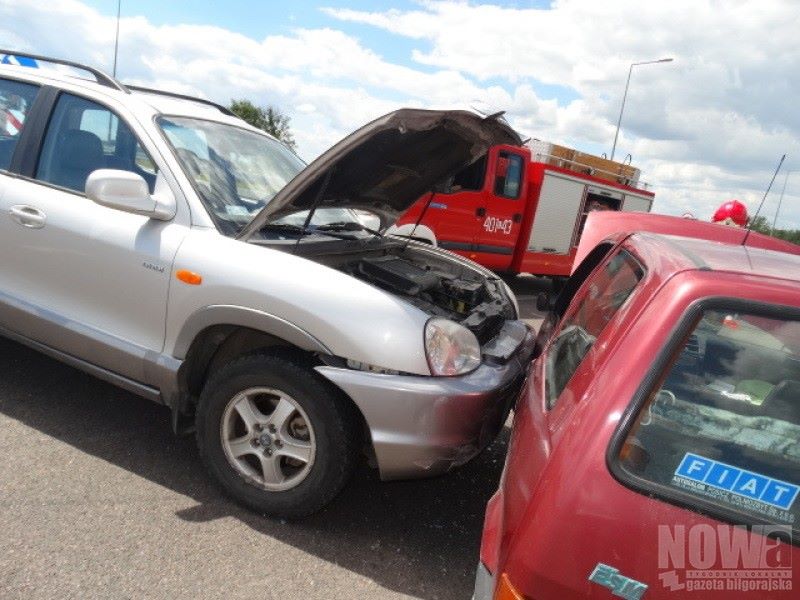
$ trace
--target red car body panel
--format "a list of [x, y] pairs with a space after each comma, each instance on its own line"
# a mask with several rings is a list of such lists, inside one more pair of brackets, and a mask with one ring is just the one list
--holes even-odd
[[588, 216], [575, 258], [574, 266], [579, 265], [590, 251], [601, 241], [621, 232], [641, 231], [706, 240], [732, 245], [740, 245], [747, 234], [747, 246], [792, 254], [800, 255], [800, 246], [752, 230], [748, 235], [745, 229], [714, 223], [678, 217], [645, 213], [613, 212], [595, 212]]
[[[734, 528], [716, 519], [629, 488], [612, 475], [606, 457], [621, 418], [665, 344], [694, 302], [711, 297], [729, 297], [800, 308], [800, 260], [784, 254], [705, 241], [666, 237], [644, 233], [621, 233], [629, 218], [622, 213], [597, 214], [597, 228], [590, 217], [584, 244], [610, 239], [636, 257], [647, 268], [644, 278], [603, 330], [572, 376], [555, 406], [549, 411], [545, 402], [545, 364], [550, 347], [545, 343], [543, 352], [531, 365], [528, 381], [517, 403], [506, 463], [499, 488], [487, 507], [480, 558], [496, 585], [503, 573], [522, 597], [533, 600], [566, 600], [572, 598], [613, 598], [611, 591], [588, 580], [598, 562], [614, 566], [626, 577], [649, 586], [644, 597], [669, 599], [688, 597], [717, 599], [738, 597], [734, 591], [702, 592], [685, 596], [667, 589], [658, 578], [658, 524]], [[650, 232], [660, 223], [689, 225], [695, 234], [712, 226], [722, 240], [740, 240], [742, 231], [708, 224], [648, 215], [639, 215], [654, 220]], [[800, 574], [800, 547], [783, 544], [796, 565], [795, 573]], [[763, 246], [776, 246], [772, 241], [752, 233], [751, 240]], [[784, 592], [750, 597], [788, 598], [797, 596]], [[582, 285], [572, 303], [587, 292]], [[794, 591], [800, 583], [800, 577], [792, 575]], [[584, 257], [589, 253], [582, 248], [578, 254]]]

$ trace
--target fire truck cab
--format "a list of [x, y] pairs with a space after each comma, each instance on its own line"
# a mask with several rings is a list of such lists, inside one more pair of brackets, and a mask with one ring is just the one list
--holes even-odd
[[509, 146], [493, 146], [485, 156], [454, 176], [444, 190], [423, 196], [398, 221], [390, 233], [419, 239], [460, 254], [498, 272], [559, 276], [569, 276], [587, 214], [596, 210], [649, 212], [655, 195], [638, 182], [639, 170], [627, 165], [586, 154], [553, 144], [534, 142], [529, 147]]

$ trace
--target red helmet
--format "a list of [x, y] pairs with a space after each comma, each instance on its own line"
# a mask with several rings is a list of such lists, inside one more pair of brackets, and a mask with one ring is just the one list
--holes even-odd
[[743, 203], [737, 200], [731, 200], [724, 203], [717, 209], [712, 218], [712, 222], [731, 225], [735, 225], [741, 227], [745, 227], [748, 220], [748, 216], [747, 209]]

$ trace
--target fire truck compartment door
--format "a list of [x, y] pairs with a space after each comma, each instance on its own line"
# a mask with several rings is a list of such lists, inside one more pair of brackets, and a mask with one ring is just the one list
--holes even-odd
[[615, 200], [621, 201], [623, 198], [623, 193], [614, 191], [609, 189], [597, 186], [588, 186], [587, 193]]
[[623, 201], [622, 210], [630, 212], [649, 212], [651, 209], [652, 201], [651, 197], [642, 196], [631, 194], [626, 194]]
[[585, 183], [567, 176], [545, 172], [528, 246], [528, 251], [556, 254], [568, 254], [571, 249], [575, 229], [586, 191]]

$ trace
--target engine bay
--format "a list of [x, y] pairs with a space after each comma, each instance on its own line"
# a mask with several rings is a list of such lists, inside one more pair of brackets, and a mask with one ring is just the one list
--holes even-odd
[[345, 273], [401, 297], [432, 316], [444, 317], [459, 323], [471, 330], [482, 345], [495, 337], [508, 319], [516, 319], [514, 306], [499, 278], [484, 275], [453, 257], [443, 256], [439, 251], [417, 243], [408, 243], [381, 237], [366, 245], [363, 240], [355, 241], [341, 240], [303, 244], [277, 242], [261, 243], [274, 248], [292, 252]]
[[433, 316], [442, 316], [460, 323], [472, 331], [482, 344], [494, 337], [508, 318], [514, 318], [508, 309], [509, 303], [496, 282], [483, 277], [479, 273], [456, 272], [436, 267], [411, 257], [394, 255], [389, 252], [385, 255], [362, 257], [342, 265], [341, 270], [390, 292], [406, 297], [409, 301]]
[[470, 268], [437, 255], [436, 251], [405, 244], [389, 244], [378, 251], [334, 257], [327, 257], [322, 261], [358, 279], [402, 297], [432, 316], [444, 317], [460, 323], [472, 331], [482, 345], [497, 335], [506, 320], [515, 318], [513, 307], [498, 279], [486, 277]]

